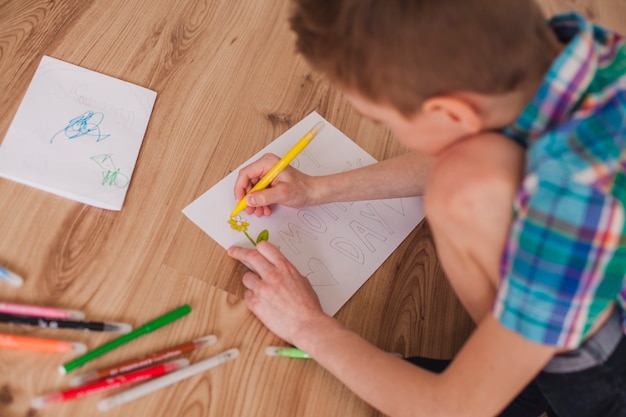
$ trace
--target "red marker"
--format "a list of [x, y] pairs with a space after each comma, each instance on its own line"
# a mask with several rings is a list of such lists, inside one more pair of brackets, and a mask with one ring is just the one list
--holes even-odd
[[123, 386], [144, 381], [155, 378], [185, 367], [189, 365], [189, 361], [185, 358], [174, 361], [110, 378], [75, 388], [47, 395], [34, 398], [31, 403], [33, 408], [41, 408], [47, 405], [60, 403], [77, 399]]
[[111, 367], [91, 372], [75, 377], [70, 380], [69, 385], [73, 387], [82, 385], [103, 379], [126, 373], [150, 366], [167, 360], [171, 360], [180, 355], [194, 351], [194, 350], [217, 341], [217, 337], [213, 335], [209, 335], [183, 344], [168, 348], [164, 350], [124, 362]]

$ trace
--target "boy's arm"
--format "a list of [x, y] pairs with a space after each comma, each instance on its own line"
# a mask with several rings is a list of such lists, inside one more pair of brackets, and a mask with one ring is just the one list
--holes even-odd
[[[428, 174], [434, 162], [434, 158], [413, 152], [408, 153], [370, 165], [345, 172], [323, 176], [312, 176], [306, 175], [289, 166], [273, 181], [271, 187], [247, 195], [248, 215], [255, 211], [257, 215], [270, 215], [269, 205], [276, 204], [298, 208], [342, 201], [353, 201], [422, 195]], [[241, 169], [235, 184], [235, 197], [237, 201], [244, 197], [247, 191], [279, 160], [277, 156], [269, 154]]]
[[271, 330], [280, 337], [304, 350], [360, 397], [387, 415], [396, 416], [494, 416], [501, 410], [533, 379], [556, 352], [555, 348], [534, 343], [505, 328], [490, 314], [484, 318], [447, 370], [441, 376], [431, 373], [380, 350], [323, 313], [313, 290], [306, 278], [301, 276], [292, 264], [270, 243], [261, 241], [255, 250], [234, 247], [229, 250], [229, 255], [253, 267], [257, 273], [247, 272], [242, 279], [246, 289], [245, 300], [248, 307]]
[[316, 205], [340, 201], [353, 201], [415, 196], [422, 195], [424, 191], [424, 185], [435, 158], [415, 152], [410, 152], [370, 165], [336, 174], [319, 177], [316, 189], [318, 194]]
[[303, 334], [294, 342], [360, 397], [386, 415], [395, 416], [444, 416], [448, 417], [465, 416], [494, 416], [508, 405], [541, 370], [555, 353], [554, 348], [536, 344], [505, 328], [490, 314], [480, 324], [445, 372], [439, 375], [429, 372], [380, 350], [329, 317], [309, 324]]

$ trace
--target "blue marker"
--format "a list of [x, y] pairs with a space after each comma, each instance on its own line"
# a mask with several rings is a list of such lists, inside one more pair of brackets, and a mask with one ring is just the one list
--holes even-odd
[[23, 279], [18, 275], [12, 272], [7, 269], [0, 266], [0, 280], [2, 280], [6, 281], [11, 284], [19, 287], [23, 285]]

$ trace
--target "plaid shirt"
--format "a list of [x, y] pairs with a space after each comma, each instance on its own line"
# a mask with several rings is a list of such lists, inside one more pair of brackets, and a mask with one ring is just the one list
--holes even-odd
[[626, 187], [626, 43], [623, 37], [589, 23], [577, 14], [565, 14], [553, 18], [550, 23], [558, 38], [567, 45], [550, 69], [536, 95], [517, 121], [504, 132], [528, 147], [525, 177], [514, 206], [514, 219], [509, 240], [502, 259], [502, 279], [494, 307], [494, 314], [504, 326], [536, 342], [570, 349], [579, 347], [602, 313], [613, 306], [620, 308], [623, 318], [626, 307], [626, 234], [625, 223]]

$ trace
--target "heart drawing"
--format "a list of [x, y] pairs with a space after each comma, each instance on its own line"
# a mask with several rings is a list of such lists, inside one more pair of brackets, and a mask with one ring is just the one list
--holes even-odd
[[319, 259], [315, 258], [311, 258], [308, 262], [308, 266], [309, 272], [304, 274], [310, 282], [312, 286], [334, 286], [339, 285], [338, 281], [335, 279], [328, 269]]

